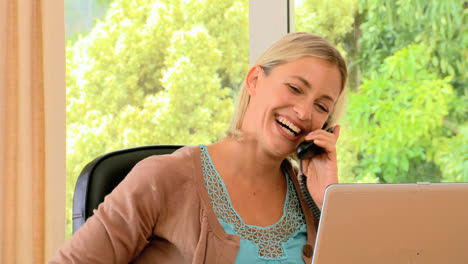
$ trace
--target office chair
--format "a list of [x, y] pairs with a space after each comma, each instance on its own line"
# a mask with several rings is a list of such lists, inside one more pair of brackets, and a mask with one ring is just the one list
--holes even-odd
[[86, 219], [93, 215], [93, 210], [97, 208], [99, 204], [103, 201], [105, 196], [111, 192], [126, 176], [134, 166], [138, 162], [147, 157], [154, 155], [170, 154], [183, 145], [149, 145], [117, 150], [101, 155], [86, 165], [78, 177], [75, 188], [73, 198], [73, 234], [85, 223]]

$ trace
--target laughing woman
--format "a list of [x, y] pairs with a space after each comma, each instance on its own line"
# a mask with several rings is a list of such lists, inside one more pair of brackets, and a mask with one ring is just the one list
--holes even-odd
[[[277, 41], [264, 52], [249, 71], [241, 88], [236, 112], [225, 139], [210, 145], [187, 146], [170, 155], [150, 157], [138, 163], [124, 180], [105, 200], [83, 226], [57, 254], [49, 263], [296, 263], [310, 263], [312, 255], [318, 221], [307, 204], [299, 188], [298, 171], [291, 163], [299, 143], [305, 140], [312, 141], [326, 151], [303, 161], [304, 172], [307, 176], [307, 188], [319, 210], [322, 204], [326, 187], [337, 182], [336, 142], [341, 128], [336, 124], [345, 101], [347, 72], [345, 61], [336, 49], [320, 36], [306, 33], [292, 33]], [[321, 129], [328, 126], [335, 126], [333, 133]]]

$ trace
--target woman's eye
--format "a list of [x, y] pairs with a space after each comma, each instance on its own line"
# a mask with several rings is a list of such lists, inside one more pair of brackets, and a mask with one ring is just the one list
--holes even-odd
[[292, 85], [288, 84], [287, 85], [290, 89], [292, 91], [295, 93], [298, 93], [298, 95], [301, 91], [299, 89]]
[[318, 104], [317, 105], [321, 111], [328, 113], [328, 110], [324, 105]]

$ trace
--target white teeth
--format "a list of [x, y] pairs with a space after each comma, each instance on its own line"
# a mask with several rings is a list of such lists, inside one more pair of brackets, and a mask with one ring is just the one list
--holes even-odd
[[[296, 133], [299, 134], [301, 131], [301, 129], [287, 120], [287, 119], [281, 116], [277, 116], [276, 119], [278, 121], [283, 124], [287, 126]], [[294, 136], [294, 133], [293, 133], [289, 130], [288, 129], [283, 127], [283, 131], [284, 130], [288, 132], [292, 135]]]
[[281, 129], [287, 133], [288, 134], [292, 136], [296, 136], [295, 135], [293, 132], [286, 128], [281, 126]]

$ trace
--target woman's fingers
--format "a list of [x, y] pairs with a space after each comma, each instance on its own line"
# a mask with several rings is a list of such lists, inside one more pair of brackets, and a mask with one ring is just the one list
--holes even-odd
[[308, 159], [302, 160], [304, 171], [307, 177], [307, 186], [312, 197], [320, 209], [323, 202], [324, 193], [327, 186], [338, 182], [336, 156], [336, 143], [340, 133], [340, 126], [337, 125], [332, 133], [324, 130], [316, 130], [308, 134], [305, 138], [307, 140], [312, 141], [318, 146], [325, 149], [326, 152]]
[[318, 146], [325, 149], [328, 153], [332, 153], [336, 151], [336, 143], [339, 136], [340, 130], [340, 126], [337, 125], [332, 133], [322, 130], [317, 130], [310, 133], [305, 137], [305, 140], [312, 141]]
[[317, 138], [323, 136], [334, 138], [335, 138], [335, 142], [338, 139], [340, 132], [341, 127], [338, 125], [336, 125], [333, 132], [331, 133], [327, 131], [320, 129], [315, 130], [311, 132], [305, 136], [304, 140], [310, 141], [315, 139], [319, 139]]
[[340, 125], [336, 125], [334, 129], [333, 134], [335, 135], [336, 139], [337, 140], [338, 140], [340, 133], [341, 127]]

